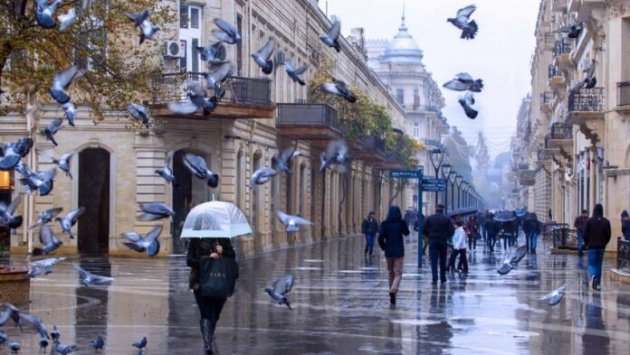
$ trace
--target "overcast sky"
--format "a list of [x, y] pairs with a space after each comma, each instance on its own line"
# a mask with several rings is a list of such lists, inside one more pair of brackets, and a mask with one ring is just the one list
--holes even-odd
[[[457, 101], [459, 93], [442, 89], [447, 104], [443, 111], [451, 125], [457, 126], [463, 133], [469, 143], [476, 144], [478, 130], [483, 130], [488, 138], [492, 156], [509, 149], [509, 141], [516, 128], [516, 117], [521, 101], [530, 92], [530, 60], [535, 44], [534, 32], [539, 4], [539, 0], [476, 0], [477, 9], [472, 16], [480, 26], [476, 39], [470, 41], [459, 39], [461, 32], [445, 20], [449, 17], [453, 17], [458, 9], [474, 2], [470, 0], [406, 0], [405, 4], [406, 24], [424, 54], [423, 63], [440, 86], [459, 72], [466, 71], [474, 77], [484, 79], [485, 88], [481, 94], [476, 94], [477, 104], [480, 113], [476, 120], [470, 120], [464, 114]], [[392, 39], [397, 32], [401, 22], [403, 0], [318, 0], [323, 11], [328, 7], [328, 16], [337, 15], [342, 21], [342, 32], [346, 37], [354, 27], [364, 27], [366, 39]]]

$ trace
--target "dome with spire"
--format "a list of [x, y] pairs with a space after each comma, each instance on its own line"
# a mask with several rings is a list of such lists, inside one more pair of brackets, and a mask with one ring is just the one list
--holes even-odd
[[423, 57], [422, 51], [409, 32], [405, 24], [405, 15], [403, 9], [403, 14], [401, 18], [402, 22], [398, 32], [388, 46], [384, 52], [382, 58], [384, 62], [404, 64], [420, 64]]

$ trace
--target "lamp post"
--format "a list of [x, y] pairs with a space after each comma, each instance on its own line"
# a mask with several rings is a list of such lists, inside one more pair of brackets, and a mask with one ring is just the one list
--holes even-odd
[[451, 170], [448, 176], [448, 179], [451, 187], [450, 190], [451, 199], [450, 210], [453, 211], [455, 210], [455, 201], [454, 197], [455, 191], [455, 184], [457, 173], [451, 169]]
[[[435, 175], [434, 175], [437, 180], [439, 177], [439, 171], [443, 161], [444, 156], [444, 152], [441, 149], [437, 148], [436, 149], [432, 149], [430, 152], [430, 157], [431, 163], [434, 169]], [[435, 207], [437, 207], [438, 202], [438, 198], [439, 192], [435, 191]]]
[[[444, 163], [441, 168], [442, 176], [443, 179], [447, 180], [449, 179], [449, 175], [452, 169], [452, 166], [448, 163]], [[447, 183], [445, 184], [446, 188], [444, 194], [444, 195], [445, 215], [448, 210], [447, 206], [448, 204], [448, 185]]]
[[463, 190], [464, 194], [463, 201], [463, 206], [467, 211], [469, 208], [469, 198], [471, 185], [467, 182], [464, 182], [463, 185]]
[[463, 176], [459, 175], [457, 175], [455, 179], [457, 187], [458, 187], [457, 202], [457, 210], [460, 210], [461, 208], [461, 187], [463, 179]]

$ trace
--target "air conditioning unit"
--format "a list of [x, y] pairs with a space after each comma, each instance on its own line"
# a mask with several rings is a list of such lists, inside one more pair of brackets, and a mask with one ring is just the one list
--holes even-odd
[[179, 41], [166, 41], [165, 44], [164, 52], [164, 56], [170, 58], [179, 58], [184, 56], [183, 52], [183, 48], [180, 47], [180, 45]]

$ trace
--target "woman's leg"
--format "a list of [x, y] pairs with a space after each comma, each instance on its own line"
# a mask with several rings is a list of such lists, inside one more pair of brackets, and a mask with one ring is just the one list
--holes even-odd
[[207, 298], [204, 298], [201, 294], [200, 290], [194, 292], [195, 299], [199, 309], [200, 313], [200, 329], [203, 341], [204, 341], [204, 347], [207, 353], [212, 353], [212, 343], [214, 330], [212, 321], [213, 315], [213, 311], [209, 302], [207, 302]]
[[402, 278], [402, 273], [404, 257], [399, 257], [401, 258], [392, 258], [393, 260], [393, 273], [394, 277], [392, 282], [390, 286], [390, 292], [394, 294], [398, 292], [400, 283]]
[[388, 286], [391, 292], [392, 285], [395, 277], [394, 266], [395, 258], [387, 257], [386, 259], [389, 278], [388, 279]]

